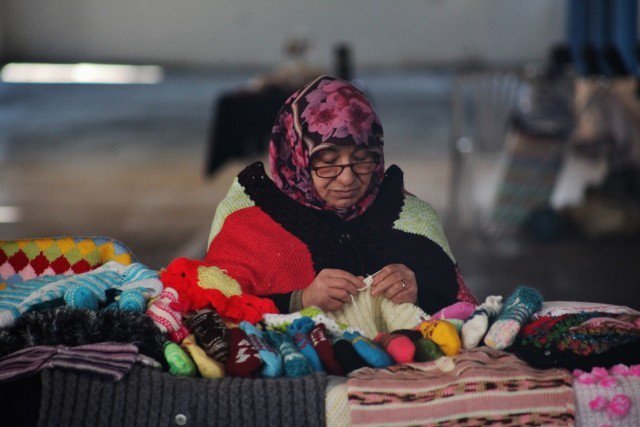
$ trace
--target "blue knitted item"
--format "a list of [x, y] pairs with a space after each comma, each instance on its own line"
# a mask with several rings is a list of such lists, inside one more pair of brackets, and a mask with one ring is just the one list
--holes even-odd
[[287, 327], [287, 333], [293, 340], [298, 349], [309, 361], [314, 371], [324, 371], [324, 368], [320, 359], [316, 351], [313, 347], [313, 345], [309, 335], [311, 330], [315, 325], [314, 321], [307, 317], [294, 320], [292, 324]]
[[246, 321], [241, 321], [238, 326], [247, 334], [247, 336], [250, 342], [258, 351], [259, 355], [263, 362], [263, 367], [261, 371], [261, 377], [280, 377], [283, 372], [283, 362], [282, 357], [279, 352], [274, 349], [265, 339], [261, 331], [253, 325]]
[[118, 302], [118, 307], [122, 310], [135, 312], [140, 313], [146, 310], [146, 300], [143, 292], [140, 289], [137, 288], [125, 290], [120, 294]]
[[297, 351], [295, 346], [286, 334], [276, 331], [265, 331], [265, 335], [270, 343], [277, 348], [283, 357], [284, 363], [284, 368], [286, 376], [292, 378], [300, 377], [312, 374], [312, 370], [307, 358]]
[[80, 284], [75, 284], [64, 292], [64, 299], [67, 306], [78, 308], [82, 308], [92, 310], [98, 310], [98, 298], [92, 291]]
[[393, 360], [389, 354], [372, 341], [356, 332], [344, 332], [343, 338], [351, 342], [356, 352], [371, 366], [377, 368], [383, 368], [394, 364]]
[[540, 293], [535, 289], [524, 286], [520, 286], [508, 297], [504, 304], [503, 309], [497, 319], [489, 329], [484, 339], [484, 343], [488, 346], [497, 349], [504, 349], [512, 345], [519, 331], [535, 312], [539, 311], [542, 305], [543, 299]]
[[[158, 273], [139, 263], [125, 266], [112, 261], [96, 269], [81, 274], [73, 275], [43, 276], [12, 285], [8, 285], [2, 292], [2, 298], [0, 298], [0, 328], [12, 325], [19, 316], [34, 305], [64, 296], [67, 291], [79, 285], [89, 291], [101, 302], [106, 302], [105, 291], [110, 288], [126, 289], [141, 288], [149, 290], [152, 296], [158, 295], [163, 285], [157, 277]], [[71, 304], [83, 304], [84, 299], [77, 300], [70, 295]]]

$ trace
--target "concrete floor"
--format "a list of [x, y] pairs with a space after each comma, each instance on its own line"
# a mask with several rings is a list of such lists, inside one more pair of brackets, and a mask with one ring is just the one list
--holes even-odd
[[[143, 263], [158, 269], [179, 256], [202, 257], [215, 207], [224, 196], [235, 174], [254, 159], [243, 159], [229, 163], [209, 179], [203, 173], [212, 108], [218, 95], [246, 83], [252, 73], [169, 71], [162, 83], [154, 85], [72, 85], [0, 84], [0, 204], [16, 221], [0, 222], [0, 239], [66, 235], [107, 235], [126, 243]], [[518, 285], [525, 284], [539, 288], [546, 299], [608, 302], [640, 308], [640, 241], [586, 241], [573, 235], [552, 244], [538, 244], [520, 238], [488, 242], [475, 230], [464, 229], [447, 221], [446, 231], [468, 284], [480, 299], [490, 294], [506, 295]], [[385, 129], [386, 161], [400, 165], [405, 170], [406, 188], [432, 204], [445, 218], [448, 204], [450, 166], [448, 152], [450, 74], [431, 72], [380, 72], [360, 75], [374, 100]]]

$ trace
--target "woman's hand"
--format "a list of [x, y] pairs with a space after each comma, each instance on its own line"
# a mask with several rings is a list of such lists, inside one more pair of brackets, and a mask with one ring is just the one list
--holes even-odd
[[316, 306], [325, 311], [335, 311], [340, 309], [344, 303], [351, 302], [350, 295], [356, 295], [359, 288], [364, 286], [363, 281], [347, 271], [336, 269], [323, 269], [318, 274], [313, 281], [302, 293], [302, 303], [303, 307]]
[[417, 299], [417, 284], [414, 272], [402, 264], [391, 264], [386, 266], [374, 276], [372, 286], [372, 296], [381, 295], [395, 303], [415, 303]]

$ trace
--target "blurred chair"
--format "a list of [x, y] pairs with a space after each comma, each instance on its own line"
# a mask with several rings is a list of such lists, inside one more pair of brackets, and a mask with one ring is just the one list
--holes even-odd
[[453, 227], [473, 228], [480, 227], [482, 218], [488, 215], [498, 184], [498, 170], [496, 166], [502, 153], [509, 119], [525, 89], [523, 81], [514, 73], [480, 73], [459, 76], [454, 79], [451, 100], [451, 126], [449, 142], [450, 159], [452, 164], [447, 221]]

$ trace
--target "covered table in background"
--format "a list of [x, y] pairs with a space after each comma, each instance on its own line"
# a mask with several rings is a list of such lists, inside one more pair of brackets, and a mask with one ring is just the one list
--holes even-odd
[[211, 126], [205, 170], [205, 175], [210, 176], [229, 159], [240, 158], [256, 153], [260, 153], [267, 148], [270, 134], [277, 112], [286, 99], [294, 90], [288, 87], [271, 85], [255, 91], [241, 90], [225, 94], [216, 101]]

